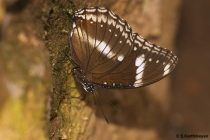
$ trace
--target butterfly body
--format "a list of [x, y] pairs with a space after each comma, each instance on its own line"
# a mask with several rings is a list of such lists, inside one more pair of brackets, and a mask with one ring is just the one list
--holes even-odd
[[175, 67], [178, 61], [177, 57], [170, 51], [149, 42], [139, 35], [133, 32], [127, 22], [116, 15], [108, 9], [101, 7], [92, 7], [88, 8], [83, 8], [73, 13], [73, 28], [70, 37], [71, 60], [75, 63], [74, 74], [76, 79], [83, 87], [88, 92], [93, 92], [95, 86], [112, 89], [126, 89], [137, 88], [151, 84], [161, 79], [169, 74]]

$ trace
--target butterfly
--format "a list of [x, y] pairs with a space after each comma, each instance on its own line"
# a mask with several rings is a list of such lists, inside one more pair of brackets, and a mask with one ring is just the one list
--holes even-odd
[[94, 93], [94, 86], [110, 89], [131, 89], [138, 88], [149, 85], [162, 79], [174, 70], [178, 62], [178, 58], [170, 51], [149, 42], [142, 37], [137, 33], [133, 32], [128, 23], [108, 9], [103, 7], [86, 7], [73, 12], [73, 28], [70, 34], [70, 43], [71, 59], [74, 65], [73, 71], [76, 81], [80, 83], [87, 92]]

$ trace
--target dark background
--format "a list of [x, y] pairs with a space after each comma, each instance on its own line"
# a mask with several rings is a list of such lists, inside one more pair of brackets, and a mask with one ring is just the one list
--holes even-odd
[[206, 0], [184, 0], [182, 9], [181, 14], [180, 24], [177, 35], [176, 42], [176, 48], [178, 53], [179, 61], [177, 68], [172, 75], [172, 85], [173, 93], [171, 101], [172, 104], [170, 117], [172, 122], [172, 130], [177, 133], [196, 134], [208, 134], [210, 138], [210, 71], [210, 11], [210, 1]]

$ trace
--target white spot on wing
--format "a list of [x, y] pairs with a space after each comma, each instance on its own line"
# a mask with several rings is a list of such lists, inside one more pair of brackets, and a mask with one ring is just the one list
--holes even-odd
[[164, 74], [162, 75], [165, 75], [169, 73], [170, 69], [169, 70], [170, 64], [167, 64], [164, 69]]
[[138, 87], [142, 85], [142, 79], [141, 78], [143, 77], [143, 73], [145, 66], [145, 61], [144, 63], [145, 57], [145, 55], [142, 55], [138, 57], [137, 58], [135, 62], [135, 66], [137, 66], [138, 67], [136, 71], [136, 77], [135, 78], [136, 80], [133, 86], [136, 87]]
[[145, 63], [142, 63], [138, 68], [136, 71], [137, 77], [136, 75], [136, 80], [137, 80], [141, 78], [142, 78], [145, 65]]
[[[111, 50], [110, 46], [108, 45], [103, 41], [99, 42], [101, 41], [96, 40], [96, 44], [97, 48], [98, 51], [103, 53], [103, 54], [109, 58], [111, 58], [115, 56], [116, 54], [112, 51]], [[89, 42], [94, 42], [92, 41], [91, 41]]]
[[102, 8], [99, 8], [98, 11], [102, 13], [103, 13], [107, 12], [107, 8], [106, 10], [103, 6]]
[[138, 44], [138, 47], [141, 47], [142, 45], [142, 44], [139, 40], [135, 40], [134, 43]]
[[119, 28], [122, 33], [123, 29], [122, 25], [118, 24], [117, 23], [116, 27], [118, 30]]
[[111, 19], [108, 20], [108, 25], [112, 25], [115, 26], [116, 22], [115, 20]]
[[128, 36], [129, 35], [125, 32], [123, 32], [122, 35], [123, 37], [127, 38]]
[[115, 19], [117, 19], [117, 18], [113, 12], [111, 11], [109, 11], [110, 16]]
[[75, 14], [76, 17], [81, 17], [79, 18], [85, 19], [85, 15], [79, 15]]
[[90, 14], [92, 13], [86, 15], [86, 17], [87, 20], [94, 20], [92, 21], [96, 22], [96, 15], [94, 14]]
[[133, 85], [135, 87], [140, 87], [142, 84], [142, 80], [141, 79], [136, 81], [135, 82]]
[[145, 59], [145, 56], [144, 55], [140, 55], [142, 56], [137, 57], [135, 62], [135, 66], [137, 66], [137, 67], [141, 65]]
[[157, 46], [158, 47], [154, 47], [152, 51], [154, 53], [158, 54], [161, 50], [161, 48]]
[[130, 40], [126, 40], [126, 44], [127, 42], [131, 47], [131, 41]]
[[[112, 57], [116, 56], [116, 52], [115, 54], [112, 50], [111, 52], [111, 47], [108, 45], [103, 41], [101, 41], [93, 39], [90, 35], [88, 39], [89, 39], [90, 46], [95, 47], [96, 47], [97, 50], [108, 58], [112, 58]], [[84, 33], [83, 31], [84, 36], [87, 36], [85, 31]], [[81, 31], [80, 29], [79, 32], [81, 32]], [[81, 34], [83, 33], [79, 33]]]
[[124, 58], [124, 56], [123, 55], [119, 55], [118, 57], [118, 61], [122, 61]]
[[100, 24], [102, 22], [106, 23], [107, 21], [107, 17], [105, 15], [101, 14], [102, 15], [98, 15], [97, 20]]
[[137, 36], [137, 38], [140, 42], [144, 42], [145, 40], [143, 37], [139, 36]]
[[94, 8], [90, 8], [85, 10], [88, 12], [92, 12], [92, 13], [96, 11], [96, 9]]
[[143, 45], [143, 49], [148, 49], [146, 50], [150, 51], [153, 45], [149, 42], [145, 42], [145, 45]]

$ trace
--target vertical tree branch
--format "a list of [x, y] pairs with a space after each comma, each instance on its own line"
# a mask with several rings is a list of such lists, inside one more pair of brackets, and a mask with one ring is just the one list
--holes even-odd
[[83, 139], [87, 140], [92, 138], [94, 130], [94, 122], [95, 118], [93, 109], [90, 108], [95, 105], [94, 98], [87, 99], [88, 97], [81, 101], [81, 97], [80, 93], [85, 92], [82, 90], [78, 90], [76, 87], [72, 72], [72, 68], [70, 60], [69, 39], [70, 31], [72, 27], [72, 12], [75, 10], [73, 2], [66, 0], [61, 1], [55, 1], [53, 2], [49, 1], [47, 5], [50, 5], [49, 13], [49, 17], [47, 22], [46, 31], [46, 44], [48, 49], [50, 53], [50, 59], [53, 75], [53, 89], [51, 103], [51, 127], [50, 131], [51, 139], [69, 139], [74, 140]]

